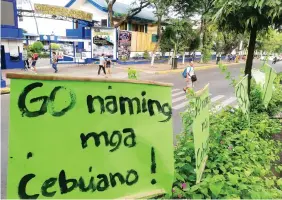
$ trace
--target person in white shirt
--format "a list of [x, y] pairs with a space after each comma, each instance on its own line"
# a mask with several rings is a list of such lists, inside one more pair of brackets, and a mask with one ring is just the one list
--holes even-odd
[[102, 69], [103, 69], [104, 74], [106, 75], [105, 67], [106, 63], [105, 61], [104, 54], [102, 54], [99, 59], [99, 66], [98, 75], [100, 75], [101, 68]]
[[183, 88], [184, 92], [185, 92], [188, 90], [186, 89], [193, 88], [193, 86], [194, 86], [192, 81], [191, 78], [195, 73], [194, 70], [194, 64], [192, 60], [189, 64], [189, 67], [188, 65], [186, 72], [187, 70], [187, 75], [185, 79], [186, 83], [186, 87]]

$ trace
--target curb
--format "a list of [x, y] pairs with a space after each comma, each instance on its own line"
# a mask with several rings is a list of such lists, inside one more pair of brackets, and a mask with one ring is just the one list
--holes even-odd
[[10, 88], [8, 87], [4, 87], [6, 88], [1, 88], [1, 94], [9, 94], [10, 92]]
[[[141, 72], [152, 74], [161, 74], [176, 73], [181, 72], [185, 69], [184, 68], [172, 70], [167, 70], [153, 71], [138, 69], [134, 68], [136, 71]], [[195, 67], [195, 71], [204, 70], [206, 69], [218, 67], [218, 65], [208, 65], [210, 66]], [[125, 70], [129, 70], [127, 69], [131, 67], [128, 67], [126, 68], [122, 67], [116, 67], [116, 68]], [[241, 63], [231, 63], [233, 64], [229, 64], [229, 66], [237, 65], [239, 64], [243, 64]]]

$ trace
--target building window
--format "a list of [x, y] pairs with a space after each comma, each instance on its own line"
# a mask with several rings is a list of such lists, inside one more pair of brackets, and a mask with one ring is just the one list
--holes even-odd
[[101, 22], [101, 26], [103, 27], [107, 27], [108, 26], [107, 21], [107, 19], [102, 19]]
[[155, 43], [158, 41], [158, 36], [156, 34], [152, 34], [152, 42]]

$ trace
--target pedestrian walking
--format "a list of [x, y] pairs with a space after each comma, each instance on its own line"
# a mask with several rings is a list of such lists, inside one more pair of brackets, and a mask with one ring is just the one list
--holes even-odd
[[32, 56], [32, 66], [35, 73], [36, 73], [36, 65], [38, 58], [38, 54], [37, 53], [33, 53]]
[[102, 69], [103, 69], [104, 74], [106, 75], [105, 66], [106, 65], [105, 61], [104, 54], [102, 54], [99, 59], [99, 66], [98, 75], [100, 75], [101, 68]]
[[272, 64], [276, 64], [277, 60], [277, 57], [275, 56], [272, 62]]
[[24, 69], [22, 70], [27, 70], [31, 67], [29, 66], [28, 53], [26, 47], [27, 46], [24, 46], [22, 56], [22, 58], [24, 62]]
[[185, 92], [187, 92], [187, 89], [192, 89], [194, 86], [194, 82], [198, 80], [197, 79], [194, 69], [194, 63], [192, 62], [190, 62], [188, 67], [186, 68], [185, 69], [182, 74], [185, 79], [186, 85], [187, 86], [183, 88], [184, 93]]
[[55, 71], [53, 72], [56, 73], [58, 72], [57, 66], [58, 62], [58, 55], [57, 57], [56, 52], [53, 52], [52, 55], [52, 67]]
[[220, 64], [219, 63], [221, 59], [221, 54], [219, 52], [216, 56], [216, 64]]
[[112, 63], [110, 58], [107, 58], [106, 61], [107, 74], [111, 74], [111, 65]]

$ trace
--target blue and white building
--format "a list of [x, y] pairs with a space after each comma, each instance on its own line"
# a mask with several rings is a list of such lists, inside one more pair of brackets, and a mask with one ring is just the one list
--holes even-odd
[[16, 0], [1, 0], [1, 69], [5, 69], [22, 68], [24, 67], [24, 62], [22, 61], [23, 41], [23, 33], [22, 29], [18, 28], [18, 22], [17, 13]]

